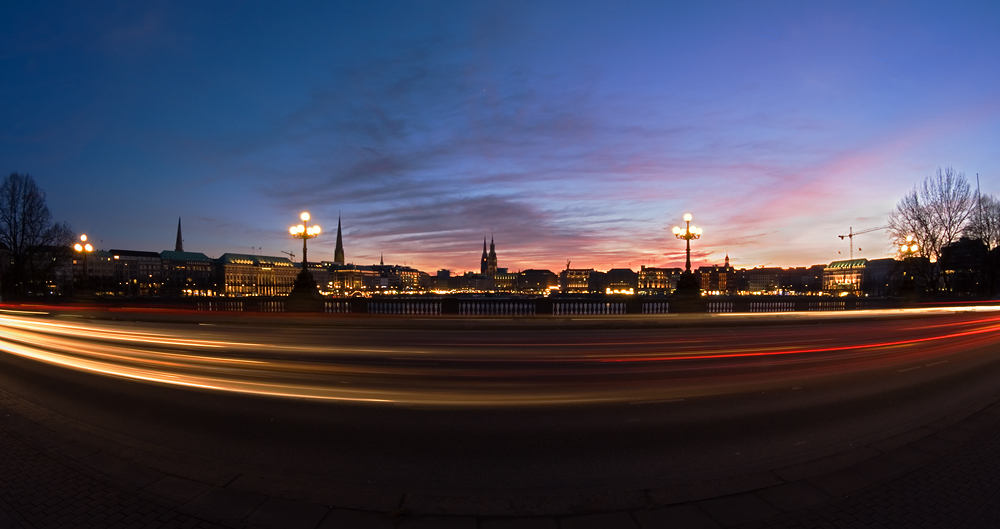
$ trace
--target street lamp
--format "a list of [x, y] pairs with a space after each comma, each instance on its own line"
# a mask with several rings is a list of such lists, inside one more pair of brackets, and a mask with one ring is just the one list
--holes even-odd
[[303, 273], [307, 273], [307, 240], [319, 236], [321, 231], [319, 225], [308, 227], [308, 223], [310, 216], [308, 212], [304, 212], [299, 216], [303, 223], [296, 226], [292, 226], [289, 230], [291, 235], [295, 238], [299, 238], [303, 240], [303, 259], [302, 261]]
[[684, 229], [677, 226], [673, 227], [673, 232], [676, 238], [686, 240], [686, 271], [691, 273], [691, 261], [690, 256], [691, 250], [690, 241], [693, 239], [699, 239], [703, 232], [701, 228], [691, 226], [692, 215], [688, 213], [683, 216], [686, 226]]
[[905, 266], [904, 275], [903, 290], [911, 290], [916, 293], [916, 287], [915, 278], [913, 274], [913, 255], [919, 250], [919, 246], [914, 240], [914, 235], [907, 235], [904, 242], [900, 246], [900, 251], [904, 261]]
[[84, 285], [88, 284], [88, 262], [87, 255], [93, 251], [93, 246], [87, 242], [88, 238], [84, 233], [80, 237], [80, 242], [76, 243], [73, 247], [76, 252], [80, 254], [84, 267]]

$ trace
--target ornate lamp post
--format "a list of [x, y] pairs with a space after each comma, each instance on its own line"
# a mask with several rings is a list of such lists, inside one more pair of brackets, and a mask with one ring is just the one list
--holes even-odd
[[686, 272], [691, 273], [691, 261], [690, 257], [691, 249], [690, 241], [693, 239], [699, 239], [703, 232], [701, 228], [691, 226], [692, 215], [689, 213], [683, 216], [687, 226], [683, 229], [676, 226], [672, 230], [676, 238], [686, 240]]
[[[692, 215], [688, 213], [683, 216], [686, 226], [682, 228], [675, 226], [672, 231], [677, 239], [681, 239], [686, 241], [686, 268], [679, 279], [674, 293], [681, 299], [688, 299], [686, 303], [690, 304], [696, 299], [700, 297], [701, 284], [695, 277], [691, 269], [691, 246], [690, 241], [694, 239], [699, 239], [702, 234], [702, 229], [697, 227], [691, 226]], [[699, 310], [699, 308], [692, 306], [680, 309], [683, 311]]]
[[304, 212], [299, 216], [303, 223], [292, 227], [288, 230], [294, 238], [299, 238], [303, 240], [303, 255], [302, 264], [304, 273], [307, 273], [307, 240], [316, 237], [320, 234], [321, 230], [318, 225], [310, 227], [307, 226], [310, 216], [308, 212]]
[[89, 282], [88, 264], [87, 254], [91, 253], [94, 249], [92, 245], [87, 242], [88, 238], [84, 233], [80, 237], [80, 242], [76, 243], [72, 248], [80, 255], [80, 259], [83, 261], [84, 272], [83, 283], [85, 289]]
[[308, 212], [303, 212], [300, 216], [302, 224], [290, 227], [289, 231], [292, 236], [303, 240], [302, 259], [302, 269], [295, 279], [285, 310], [294, 311], [322, 311], [322, 298], [311, 273], [308, 268], [307, 249], [307, 240], [319, 236], [321, 232], [320, 226], [308, 226], [310, 216]]
[[916, 284], [912, 269], [913, 267], [913, 257], [919, 249], [919, 245], [914, 240], [914, 235], [907, 235], [904, 242], [900, 246], [900, 252], [903, 257], [905, 266], [904, 277], [903, 290], [916, 292]]

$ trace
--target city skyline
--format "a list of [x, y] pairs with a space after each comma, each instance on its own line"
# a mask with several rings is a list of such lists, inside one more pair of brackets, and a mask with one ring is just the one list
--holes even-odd
[[[306, 209], [325, 232], [309, 244], [311, 261], [334, 260], [333, 222], [342, 215], [346, 261], [363, 264], [387, 260], [425, 270], [475, 271], [479, 238], [495, 234], [501, 268], [561, 270], [569, 259], [575, 268], [683, 266], [684, 246], [669, 231], [689, 211], [706, 235], [692, 247], [692, 265], [721, 264], [727, 252], [736, 268], [809, 266], [848, 258], [849, 246], [836, 236], [881, 225], [901, 197], [940, 166], [952, 166], [973, 181], [979, 173], [984, 194], [997, 193], [1000, 73], [994, 70], [1000, 9], [988, 2], [954, 6], [896, 3], [823, 6], [772, 2], [705, 6], [535, 4], [392, 4], [380, 7], [320, 4], [289, 6], [108, 5], [98, 8], [61, 5], [4, 7], [2, 64], [9, 75], [0, 85], [11, 103], [0, 112], [8, 126], [0, 142], [4, 171], [29, 173], [46, 192], [53, 216], [108, 247], [158, 251], [172, 247], [175, 216], [184, 217], [185, 249], [213, 256], [256, 248], [275, 256], [297, 248], [286, 228]], [[881, 231], [854, 240], [862, 258], [895, 256], [895, 248]]]

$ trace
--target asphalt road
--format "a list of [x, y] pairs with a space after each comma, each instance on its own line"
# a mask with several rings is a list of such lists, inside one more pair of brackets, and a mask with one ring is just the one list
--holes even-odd
[[195, 316], [158, 322], [83, 313], [0, 313], [0, 388], [23, 399], [140, 446], [175, 450], [223, 461], [235, 467], [311, 478], [374, 491], [454, 494], [596, 492], [663, 486], [770, 469], [842, 451], [931, 422], [1000, 389], [1000, 311], [949, 311], [712, 317], [618, 319], [533, 320], [448, 323], [448, 319], [370, 318], [345, 325], [335, 318], [297, 320]]

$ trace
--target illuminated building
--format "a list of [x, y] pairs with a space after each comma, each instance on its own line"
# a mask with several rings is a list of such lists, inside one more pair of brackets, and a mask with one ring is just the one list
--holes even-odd
[[698, 270], [702, 293], [708, 295], [731, 295], [736, 293], [738, 283], [735, 270], [730, 266], [728, 253], [725, 258], [725, 264], [721, 267], [717, 265], [700, 267]]
[[[161, 293], [165, 296], [175, 297], [198, 296], [210, 296], [214, 294], [215, 287], [212, 272], [211, 259], [203, 253], [191, 252], [186, 252], [182, 251], [164, 251], [160, 253], [162, 268], [163, 288]], [[182, 248], [181, 244], [176, 245]]]
[[385, 265], [380, 263], [380, 265], [373, 266], [372, 269], [378, 272], [382, 278], [386, 279], [387, 286], [389, 290], [398, 291], [416, 291], [420, 290], [421, 271], [409, 267], [397, 265]]
[[590, 292], [590, 288], [591, 276], [595, 274], [595, 269], [566, 269], [561, 272], [559, 277], [560, 283], [560, 293], [586, 293]]
[[334, 263], [325, 262], [327, 274], [326, 288], [322, 289], [336, 296], [364, 296], [381, 289], [388, 288], [388, 280], [383, 278], [380, 272], [375, 270], [370, 266], [360, 266], [351, 264], [341, 265]]
[[514, 273], [509, 273], [506, 268], [498, 268], [493, 277], [494, 281], [494, 289], [498, 291], [509, 292], [515, 292], [518, 288], [518, 274]]
[[128, 297], [139, 297], [158, 296], [162, 294], [163, 275], [162, 264], [160, 254], [153, 252], [111, 249], [111, 253], [115, 268], [115, 277], [117, 284], [116, 295]]
[[638, 289], [638, 274], [629, 268], [626, 269], [619, 268], [612, 269], [605, 273], [603, 280], [603, 291], [607, 294], [634, 294]]
[[523, 271], [518, 274], [518, 281], [517, 290], [522, 293], [529, 294], [546, 294], [559, 287], [559, 277], [549, 270], [528, 269]]
[[225, 253], [215, 262], [217, 285], [219, 295], [240, 297], [245, 296], [282, 296], [290, 293], [299, 270], [287, 258], [230, 253]]
[[824, 282], [823, 291], [829, 294], [839, 296], [860, 294], [864, 278], [867, 258], [849, 260], [835, 261], [829, 264], [824, 270]]
[[639, 294], [662, 295], [671, 293], [676, 287], [683, 269], [679, 268], [661, 268], [641, 266], [640, 270], [637, 275], [637, 285]]

